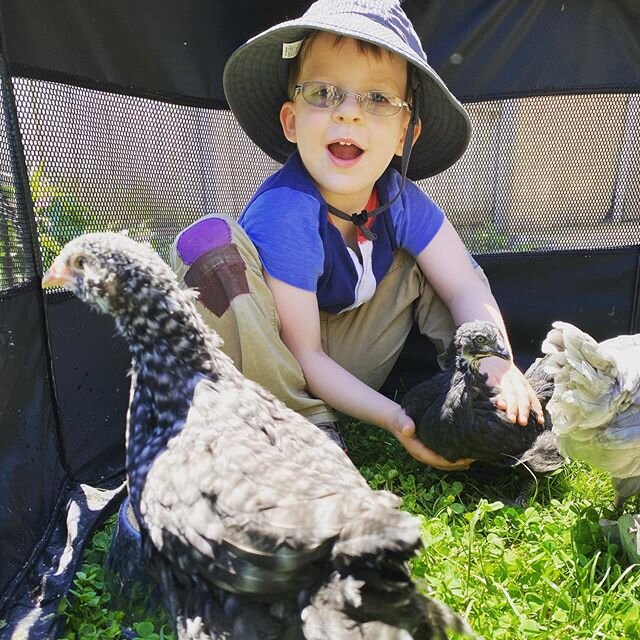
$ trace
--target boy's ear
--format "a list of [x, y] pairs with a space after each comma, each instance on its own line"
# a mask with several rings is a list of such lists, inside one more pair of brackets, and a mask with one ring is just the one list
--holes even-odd
[[293, 101], [288, 101], [282, 104], [280, 112], [280, 121], [285, 138], [292, 143], [297, 143], [295, 108]]
[[418, 117], [416, 124], [415, 122], [413, 137], [413, 144], [415, 144], [421, 133], [422, 127], [421, 119], [419, 118]]
[[[399, 156], [402, 156], [404, 142], [407, 131], [409, 124], [409, 120], [407, 120], [407, 124], [404, 129], [403, 134], [400, 140], [396, 149], [395, 154]], [[414, 126], [413, 139], [413, 143], [414, 145], [419, 136], [421, 132], [422, 128], [421, 119], [418, 118], [417, 122]]]

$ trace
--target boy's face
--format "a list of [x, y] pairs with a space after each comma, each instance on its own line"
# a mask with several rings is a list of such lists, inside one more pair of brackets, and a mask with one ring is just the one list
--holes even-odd
[[[374, 115], [365, 111], [353, 95], [347, 95], [337, 107], [323, 108], [309, 105], [299, 93], [294, 101], [287, 101], [281, 108], [280, 119], [286, 138], [297, 145], [304, 165], [327, 202], [348, 212], [361, 209], [366, 202], [375, 183], [387, 167], [395, 154], [401, 155], [402, 147], [410, 116], [406, 107], [393, 116]], [[347, 38], [336, 44], [334, 35], [321, 32], [312, 41], [302, 64], [297, 82], [323, 81], [348, 91], [360, 93], [375, 90], [406, 100], [407, 64], [401, 57], [382, 52], [381, 56], [360, 51], [355, 40]]]

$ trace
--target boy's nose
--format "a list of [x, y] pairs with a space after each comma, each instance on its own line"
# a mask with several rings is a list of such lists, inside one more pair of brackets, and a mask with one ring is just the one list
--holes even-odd
[[339, 105], [334, 108], [333, 116], [336, 121], [341, 122], [346, 120], [353, 121], [360, 121], [363, 117], [362, 108], [358, 99], [355, 95], [347, 94]]

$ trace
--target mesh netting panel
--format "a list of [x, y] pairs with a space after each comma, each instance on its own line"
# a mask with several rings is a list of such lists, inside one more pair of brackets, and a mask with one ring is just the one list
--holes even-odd
[[[32, 261], [31, 237], [25, 214], [25, 205], [22, 195], [16, 187], [16, 176], [15, 157], [12, 153], [10, 144], [11, 134], [11, 124], [7, 117], [7, 107], [0, 113], [0, 194], [2, 215], [0, 215], [0, 294], [17, 286], [25, 283], [35, 276], [35, 267]], [[9, 101], [7, 84], [0, 80], [3, 102], [6, 106]]]
[[[217, 212], [238, 215], [258, 185], [279, 166], [251, 144], [228, 111], [197, 108], [40, 81], [16, 79], [16, 96], [45, 268], [66, 240], [88, 230], [127, 230], [134, 238], [151, 241], [164, 258], [176, 233], [204, 213]], [[607, 247], [637, 244], [640, 234], [639, 127], [640, 123], [639, 95], [585, 95], [529, 98], [468, 104], [475, 131], [470, 149], [455, 166], [443, 174], [419, 183], [444, 208], [473, 253]]]
[[265, 155], [242, 134], [229, 111], [190, 107], [41, 81], [15, 79], [15, 91], [45, 269], [66, 241], [83, 232], [104, 230], [127, 231], [134, 238], [150, 242], [164, 258], [168, 258], [168, 248], [179, 230], [206, 213], [221, 212], [237, 215], [259, 184], [279, 166]]
[[637, 245], [640, 241], [640, 95], [580, 95], [527, 98], [467, 104], [474, 126], [474, 134], [469, 150], [449, 171], [419, 183], [444, 209], [473, 253], [533, 251]]

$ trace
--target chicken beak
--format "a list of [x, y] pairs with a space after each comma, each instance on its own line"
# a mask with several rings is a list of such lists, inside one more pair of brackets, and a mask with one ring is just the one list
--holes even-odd
[[502, 359], [507, 360], [511, 360], [511, 355], [504, 346], [500, 345], [501, 346], [496, 346], [496, 348], [491, 351], [488, 355], [495, 356]]
[[67, 265], [58, 256], [53, 263], [43, 276], [42, 283], [42, 287], [66, 287], [72, 280], [72, 275]]

